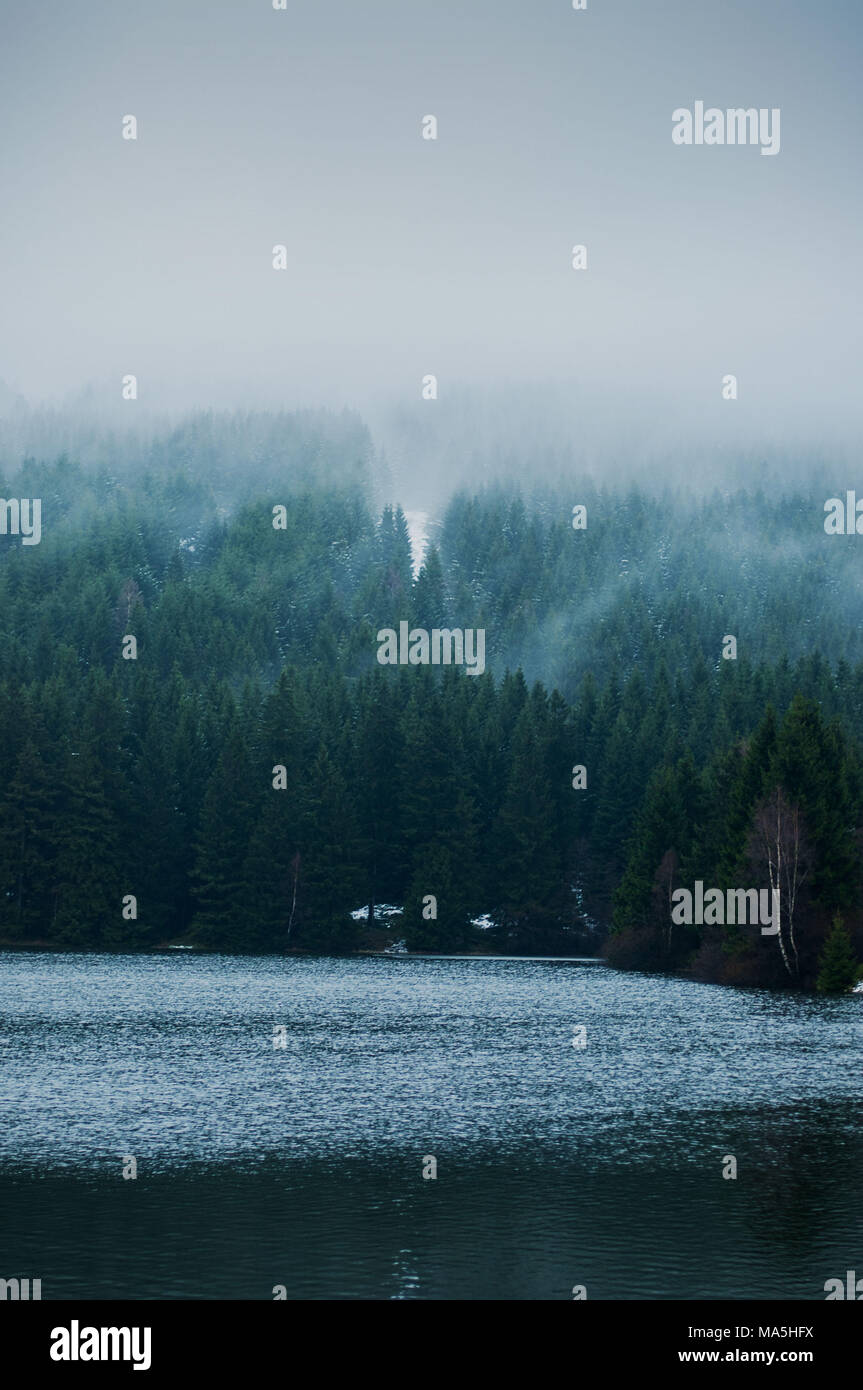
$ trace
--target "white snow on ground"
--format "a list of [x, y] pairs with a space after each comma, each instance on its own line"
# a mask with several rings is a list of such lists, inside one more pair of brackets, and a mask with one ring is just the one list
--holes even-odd
[[599, 921], [588, 914], [584, 909], [584, 891], [582, 883], [579, 879], [575, 884], [571, 885], [571, 892], [576, 896], [576, 904], [583, 921], [590, 931], [595, 932], [599, 931], [600, 927]]
[[[374, 920], [385, 925], [391, 925], [393, 919], [401, 916], [404, 911], [403, 907], [385, 904], [377, 904], [374, 909]], [[471, 920], [472, 925], [482, 929], [490, 929], [495, 925], [491, 917], [487, 913]], [[352, 911], [351, 916], [355, 921], [366, 920], [369, 909], [365, 906]]]
[[[393, 905], [379, 904], [374, 907], [374, 921], [387, 924], [391, 918], [402, 915], [404, 909]], [[357, 921], [366, 919], [368, 914], [368, 907], [364, 906], [355, 910], [350, 914], [353, 919]]]
[[408, 528], [412, 554], [412, 566], [414, 579], [416, 578], [422, 566], [428, 544], [428, 525], [429, 521], [428, 514], [422, 511], [405, 511], [405, 518]]

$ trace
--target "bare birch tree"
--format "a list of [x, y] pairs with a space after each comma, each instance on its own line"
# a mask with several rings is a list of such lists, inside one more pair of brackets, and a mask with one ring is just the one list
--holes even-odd
[[777, 942], [786, 971], [792, 980], [799, 978], [799, 962], [795, 932], [795, 925], [800, 889], [810, 875], [811, 860], [808, 842], [798, 806], [790, 803], [781, 787], [777, 786], [770, 795], [756, 810], [749, 848], [749, 857], [760, 869], [766, 869], [771, 892], [771, 901], [779, 904]]

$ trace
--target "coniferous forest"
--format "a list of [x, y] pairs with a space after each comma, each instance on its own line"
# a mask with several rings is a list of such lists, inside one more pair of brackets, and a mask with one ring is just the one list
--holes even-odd
[[[398, 499], [382, 495], [368, 434], [355, 416], [318, 413], [266, 418], [197, 417], [113, 468], [61, 456], [6, 471], [3, 496], [42, 498], [42, 542], [29, 548], [7, 534], [0, 550], [0, 757], [4, 769], [0, 839], [0, 935], [6, 944], [127, 950], [180, 944], [228, 951], [345, 953], [403, 939], [416, 952], [603, 953], [619, 968], [683, 971], [712, 982], [842, 990], [855, 980], [863, 954], [860, 890], [863, 814], [863, 634], [853, 616], [861, 591], [854, 538], [824, 533], [824, 492], [745, 488], [693, 495], [575, 479], [534, 488], [500, 484], [455, 494], [432, 522], [419, 572]], [[674, 925], [669, 903], [676, 887], [767, 888], [779, 873], [784, 896], [778, 933], [735, 924]], [[485, 630], [485, 669], [379, 664], [377, 633], [406, 621], [413, 627]], [[405, 909], [382, 922], [382, 905]]]
[[0, 819], [0, 1302], [46, 1304], [9, 1313], [18, 1360], [170, 1367], [188, 1379], [285, 1365], [289, 1304], [429, 1302], [436, 1327], [455, 1305], [569, 1302], [585, 1350], [616, 1373], [694, 1363], [841, 1365], [850, 1319], [814, 1303], [863, 1301], [863, 503], [858, 147], [863, 1], [450, 0], [301, 3], [289, 0], [9, 5], [0, 59], [5, 203], [0, 272]]

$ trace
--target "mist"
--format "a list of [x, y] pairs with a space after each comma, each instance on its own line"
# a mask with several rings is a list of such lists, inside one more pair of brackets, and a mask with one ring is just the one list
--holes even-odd
[[[863, 18], [850, 3], [692, 3], [571, 6], [503, 0], [429, 6], [392, 0], [274, 8], [155, 0], [137, 13], [97, 0], [83, 13], [54, 1], [8, 14], [0, 102], [6, 130], [0, 169], [7, 195], [2, 234], [4, 448], [35, 448], [39, 434], [21, 410], [62, 415], [73, 439], [90, 416], [110, 431], [144, 438], [193, 411], [353, 410], [367, 422], [407, 505], [433, 506], [461, 483], [502, 472], [682, 473], [696, 486], [724, 453], [857, 449], [861, 434], [857, 152], [862, 128], [857, 93]], [[671, 141], [672, 111], [699, 100], [782, 110], [782, 149], [770, 160], [751, 147], [680, 148]], [[572, 269], [573, 246], [586, 247], [586, 269]], [[722, 398], [726, 374], [736, 376], [737, 399]], [[135, 401], [120, 395], [127, 374], [136, 376]], [[435, 115], [437, 139], [423, 139], [423, 119]], [[423, 399], [423, 380], [435, 376], [437, 399]], [[136, 139], [122, 138], [127, 116], [135, 116]], [[275, 247], [284, 247], [285, 269], [273, 269]]]

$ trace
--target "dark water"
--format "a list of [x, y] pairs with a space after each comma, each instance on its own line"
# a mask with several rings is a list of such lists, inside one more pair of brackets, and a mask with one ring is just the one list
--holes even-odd
[[[863, 1268], [861, 1093], [863, 1089], [863, 997], [794, 998], [615, 973], [592, 961], [255, 958], [171, 956], [0, 955], [0, 1277], [42, 1278], [43, 1298], [271, 1298], [277, 1284], [292, 1298], [570, 1299], [577, 1284], [592, 1298], [824, 1298], [824, 1281]], [[123, 1155], [137, 1158], [137, 1180], [123, 1180]], [[724, 1155], [737, 1159], [737, 1180], [722, 1179]], [[437, 1159], [437, 1179], [422, 1178], [426, 1155]], [[286, 1028], [286, 1048], [273, 1048], [274, 1025]], [[571, 1046], [577, 1025], [586, 1027], [586, 1047]]]

